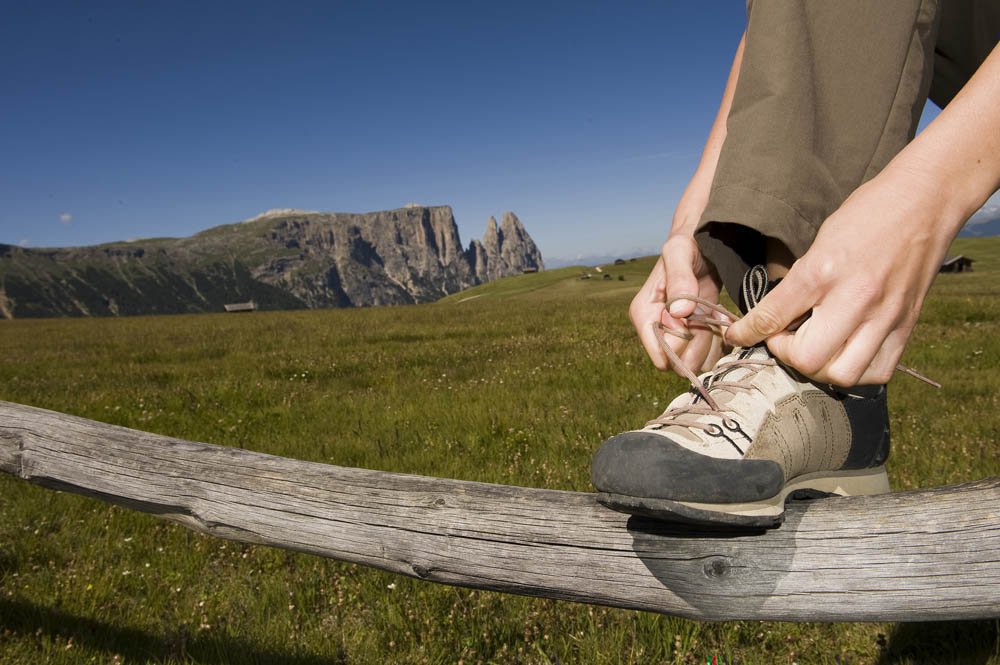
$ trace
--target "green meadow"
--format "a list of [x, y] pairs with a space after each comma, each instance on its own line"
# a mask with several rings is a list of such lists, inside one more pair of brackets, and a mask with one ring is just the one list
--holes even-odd
[[[654, 259], [609, 266], [583, 281], [579, 267], [508, 278], [423, 306], [362, 309], [155, 317], [0, 321], [0, 399], [43, 407], [131, 428], [323, 463], [527, 486], [589, 491], [589, 457], [604, 437], [642, 425], [686, 387], [683, 379], [654, 371], [636, 340], [625, 311]], [[1000, 663], [998, 621], [915, 624], [705, 623], [652, 614], [441, 586], [317, 557], [217, 539], [95, 500], [43, 489], [0, 475], [0, 663], [267, 663], [312, 665], [342, 663], [703, 663], [715, 656], [720, 663]], [[940, 391], [901, 375], [890, 386], [894, 446], [889, 472], [895, 489], [928, 487], [1000, 475], [1000, 238], [957, 241], [953, 251], [975, 258], [975, 272], [938, 277], [903, 362], [943, 383]]]

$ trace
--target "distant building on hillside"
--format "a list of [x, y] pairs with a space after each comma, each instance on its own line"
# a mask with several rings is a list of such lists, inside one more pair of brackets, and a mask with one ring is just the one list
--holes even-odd
[[250, 302], [226, 304], [224, 306], [226, 312], [246, 312], [255, 311], [257, 307], [256, 303], [251, 300]]
[[951, 257], [946, 257], [942, 263], [939, 270], [940, 273], [956, 273], [969, 272], [973, 271], [972, 264], [974, 260], [963, 255], [958, 255]]

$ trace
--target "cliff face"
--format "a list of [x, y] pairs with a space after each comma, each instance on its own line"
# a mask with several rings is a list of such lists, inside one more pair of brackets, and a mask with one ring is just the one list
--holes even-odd
[[474, 250], [479, 255], [473, 264], [482, 281], [489, 281], [503, 276], [521, 273], [529, 269], [542, 270], [544, 266], [541, 254], [516, 215], [511, 212], [505, 212], [499, 228], [494, 217], [489, 218], [486, 231], [481, 244], [474, 242], [470, 250]]
[[362, 214], [338, 213], [312, 213], [294, 210], [273, 211], [241, 223], [215, 227], [189, 238], [148, 240], [69, 249], [28, 249], [0, 244], [0, 317], [79, 315], [113, 315], [221, 311], [224, 303], [253, 300], [263, 309], [363, 306], [427, 302], [483, 282], [543, 266], [541, 254], [515, 215], [506, 212], [499, 229], [492, 218], [484, 242], [474, 241], [464, 251], [450, 207], [414, 207]]

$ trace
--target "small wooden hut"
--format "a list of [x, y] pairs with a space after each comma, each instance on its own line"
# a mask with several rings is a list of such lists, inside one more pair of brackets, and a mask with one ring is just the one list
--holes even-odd
[[958, 255], [950, 257], [946, 257], [942, 263], [939, 270], [940, 273], [959, 273], [972, 271], [972, 264], [974, 260], [963, 255]]

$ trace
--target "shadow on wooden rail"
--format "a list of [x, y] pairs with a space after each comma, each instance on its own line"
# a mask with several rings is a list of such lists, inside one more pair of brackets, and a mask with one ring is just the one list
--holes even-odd
[[213, 536], [300, 551], [364, 565], [439, 583], [715, 620], [910, 621], [1000, 617], [1000, 477], [954, 486], [869, 497], [824, 499], [792, 504], [783, 527], [765, 532], [727, 532], [672, 525], [621, 515], [597, 505], [592, 494], [486, 484], [324, 465], [156, 435], [17, 404], [0, 402], [0, 470], [37, 485], [95, 497], [168, 519]]

